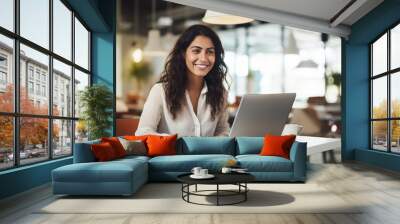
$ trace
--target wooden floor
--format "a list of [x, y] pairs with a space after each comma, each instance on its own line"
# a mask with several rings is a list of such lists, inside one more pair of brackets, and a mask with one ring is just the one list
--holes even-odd
[[[53, 200], [49, 184], [0, 202], [0, 223], [26, 223], [30, 224], [71, 223], [82, 223], [87, 224], [91, 223], [118, 224], [186, 224], [217, 224], [226, 223], [230, 224], [289, 223], [302, 223], [306, 224], [321, 223], [363, 223], [396, 224], [400, 223], [400, 174], [379, 169], [356, 163], [325, 163], [321, 162], [321, 155], [316, 155], [310, 158], [308, 177], [308, 182], [321, 185], [345, 200], [351, 202], [362, 202], [366, 204], [361, 213], [351, 214], [239, 214], [125, 214], [37, 214], [32, 212]], [[336, 152], [336, 160], [340, 160]]]

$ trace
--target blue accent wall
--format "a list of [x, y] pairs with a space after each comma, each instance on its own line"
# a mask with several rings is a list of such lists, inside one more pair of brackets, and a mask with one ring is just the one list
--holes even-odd
[[369, 107], [370, 103], [369, 88], [369, 48], [368, 44], [393, 25], [400, 22], [400, 0], [386, 0], [351, 27], [351, 34], [348, 40], [344, 42], [342, 49], [343, 53], [342, 78], [343, 86], [343, 115], [342, 160], [355, 160], [388, 169], [395, 170], [399, 170], [400, 157], [395, 155], [369, 150], [369, 143], [370, 139], [369, 132]]
[[[103, 0], [66, 0], [71, 6], [79, 15], [84, 21], [92, 31], [99, 32], [107, 32], [111, 31], [111, 24], [106, 22], [106, 18], [102, 13], [100, 9], [99, 4], [105, 4], [101, 1], [105, 1]], [[110, 0], [110, 4], [111, 4], [116, 1]]]
[[[91, 59], [92, 83], [105, 83], [115, 94], [115, 37], [116, 15], [116, 0], [66, 0], [79, 15], [92, 32], [91, 43], [92, 44]], [[67, 165], [72, 163], [72, 157], [49, 161], [8, 170], [0, 172], [0, 199], [22, 192], [47, 183], [51, 181], [51, 171], [56, 168], [62, 166]], [[113, 127], [110, 127], [110, 132], [113, 132]], [[110, 119], [115, 121], [114, 117]], [[115, 97], [114, 104], [115, 106]]]
[[400, 155], [384, 152], [367, 150], [365, 149], [356, 149], [355, 152], [355, 160], [363, 162], [373, 166], [381, 167], [387, 169], [389, 169], [395, 171], [400, 172]]
[[344, 49], [345, 61], [345, 65], [341, 65], [345, 68], [345, 81], [343, 85], [345, 90], [344, 99], [345, 98], [343, 111], [346, 118], [344, 122], [344, 126], [342, 154], [343, 159], [352, 160], [354, 159], [354, 149], [358, 147], [364, 148], [368, 147], [369, 125], [369, 105], [368, 62], [369, 64], [368, 55], [368, 45], [351, 44], [347, 43]]
[[113, 122], [112, 126], [108, 129], [111, 135], [115, 135], [115, 123], [116, 81], [116, 65], [115, 61], [116, 57], [116, 2], [113, 0], [99, 0], [97, 5], [99, 10], [104, 17], [104, 21], [108, 24], [109, 30], [108, 32], [97, 32], [93, 31], [91, 39], [92, 49], [91, 55], [92, 63], [91, 70], [92, 68], [92, 83], [99, 83], [104, 84], [109, 87], [113, 94], [113, 117], [111, 118]]
[[0, 174], [0, 180], [1, 186], [0, 195], [0, 199], [22, 192], [38, 186], [42, 185], [51, 181], [51, 171], [56, 168], [62, 166], [67, 165], [72, 163], [72, 157], [67, 158], [45, 162], [17, 168], [15, 169], [3, 171]]

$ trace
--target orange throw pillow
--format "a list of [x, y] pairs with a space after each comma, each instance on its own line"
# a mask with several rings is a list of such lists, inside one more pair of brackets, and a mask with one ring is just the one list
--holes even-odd
[[146, 141], [148, 149], [148, 156], [155, 157], [153, 156], [170, 155], [175, 155], [176, 153], [176, 145], [177, 135], [167, 136], [163, 136], [152, 135], [148, 136]]
[[283, 157], [287, 159], [290, 159], [290, 149], [295, 140], [296, 136], [295, 135], [275, 136], [266, 134], [264, 138], [264, 144], [262, 149], [260, 153], [260, 155], [265, 156], [278, 156]]
[[117, 157], [118, 158], [124, 157], [126, 156], [126, 152], [122, 145], [117, 137], [103, 137], [101, 140], [101, 142], [106, 142], [110, 143], [110, 144], [114, 150]]
[[103, 142], [103, 143], [96, 144], [92, 144], [91, 147], [91, 149], [96, 159], [96, 160], [101, 162], [103, 161], [107, 161], [112, 160], [117, 158], [117, 157], [113, 148], [111, 144], [107, 142]]

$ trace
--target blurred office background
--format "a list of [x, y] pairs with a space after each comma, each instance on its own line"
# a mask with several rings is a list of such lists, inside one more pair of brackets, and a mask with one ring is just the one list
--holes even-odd
[[[225, 61], [228, 67], [229, 80], [231, 84], [229, 91], [229, 109], [232, 121], [242, 96], [247, 93], [274, 93], [295, 92], [297, 96], [288, 123], [295, 123], [304, 126], [301, 135], [332, 137], [340, 137], [341, 131], [340, 83], [341, 59], [341, 39], [338, 37], [260, 21], [253, 22], [237, 25], [217, 25], [207, 24], [215, 30], [221, 38], [225, 51]], [[117, 135], [122, 134], [134, 133], [145, 101], [150, 88], [160, 77], [166, 57], [180, 34], [188, 27], [194, 24], [202, 23], [206, 10], [176, 4], [159, 0], [146, 1], [134, 0], [119, 0], [117, 9], [118, 13], [117, 43]]]

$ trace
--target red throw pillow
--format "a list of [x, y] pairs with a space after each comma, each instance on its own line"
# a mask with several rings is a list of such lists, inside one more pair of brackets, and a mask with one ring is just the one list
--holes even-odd
[[163, 136], [152, 135], [148, 136], [146, 141], [148, 149], [148, 156], [155, 157], [153, 156], [170, 155], [175, 155], [176, 153], [176, 145], [177, 135], [167, 136]]
[[110, 143], [110, 144], [114, 150], [117, 157], [118, 158], [124, 157], [126, 156], [126, 152], [122, 145], [117, 137], [103, 137], [101, 140], [101, 142], [106, 142]]
[[91, 147], [91, 149], [97, 161], [107, 161], [112, 160], [117, 158], [117, 157], [113, 148], [111, 144], [107, 142], [103, 142], [103, 143], [96, 144], [92, 144]]
[[290, 159], [290, 149], [295, 140], [296, 136], [295, 135], [275, 136], [267, 134], [264, 138], [264, 144], [262, 149], [260, 153], [260, 155], [265, 156], [278, 156]]

